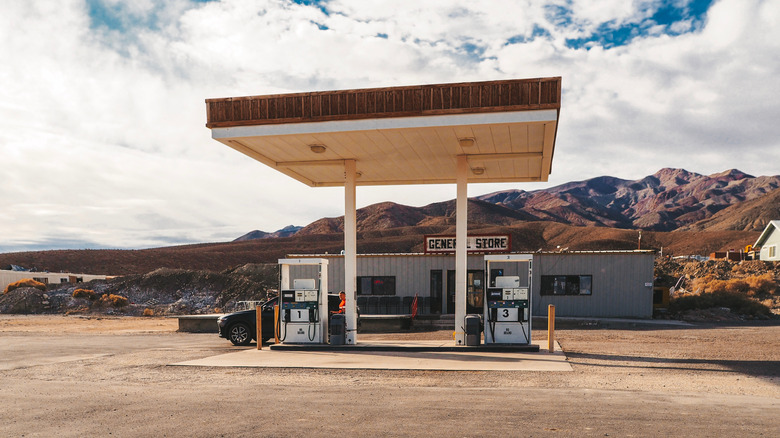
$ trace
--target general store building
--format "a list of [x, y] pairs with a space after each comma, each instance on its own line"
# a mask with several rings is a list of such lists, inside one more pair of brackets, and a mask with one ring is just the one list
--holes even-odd
[[[570, 251], [566, 252], [539, 252], [533, 254], [532, 272], [532, 314], [536, 316], [546, 315], [548, 304], [554, 304], [559, 317], [652, 318], [654, 251]], [[363, 314], [409, 314], [414, 296], [418, 296], [418, 312], [422, 314], [454, 314], [456, 290], [455, 258], [453, 254], [408, 253], [404, 254], [359, 254], [357, 266], [357, 303]], [[468, 264], [466, 287], [467, 313], [482, 313], [482, 299], [485, 287], [492, 279], [486, 279], [484, 255], [472, 253], [467, 256]], [[328, 290], [335, 293], [344, 289], [344, 255], [321, 254], [317, 255], [293, 255], [289, 257], [314, 257], [328, 259]], [[489, 276], [517, 274], [515, 265], [508, 263], [494, 269], [491, 265]], [[298, 275], [308, 275], [301, 271]]]

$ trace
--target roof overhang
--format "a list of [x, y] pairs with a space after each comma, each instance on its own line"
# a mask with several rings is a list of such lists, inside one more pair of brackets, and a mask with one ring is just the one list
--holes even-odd
[[468, 183], [546, 181], [551, 170], [560, 106], [561, 78], [536, 79], [354, 90], [207, 100], [208, 124], [214, 139], [303, 183], [315, 187], [344, 185], [344, 161], [355, 160], [358, 173], [357, 186], [379, 185], [455, 183], [457, 157], [466, 156], [469, 167]]
[[776, 229], [780, 229], [780, 220], [774, 220], [769, 222], [753, 246], [756, 247], [761, 247], [766, 241], [769, 237]]

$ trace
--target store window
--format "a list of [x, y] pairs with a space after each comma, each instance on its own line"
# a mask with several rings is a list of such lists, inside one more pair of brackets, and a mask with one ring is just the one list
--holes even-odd
[[541, 284], [540, 295], [592, 295], [592, 275], [541, 275]]
[[395, 276], [359, 276], [357, 279], [357, 291], [358, 295], [396, 295]]

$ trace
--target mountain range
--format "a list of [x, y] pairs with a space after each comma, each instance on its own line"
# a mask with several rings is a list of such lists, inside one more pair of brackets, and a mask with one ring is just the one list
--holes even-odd
[[[650, 176], [633, 181], [610, 177], [600, 177], [536, 191], [508, 190], [469, 199], [468, 218], [470, 231], [474, 233], [512, 235], [512, 251], [599, 250], [654, 249], [664, 254], [687, 255], [694, 254], [705, 255], [714, 251], [737, 250], [755, 242], [769, 220], [780, 218], [780, 177], [755, 177], [733, 170], [706, 176], [679, 169], [663, 169]], [[0, 253], [0, 266], [16, 265], [54, 272], [83, 272], [112, 275], [143, 274], [162, 267], [219, 271], [250, 263], [273, 263], [290, 255], [337, 253], [343, 249], [343, 218], [323, 218], [301, 228], [290, 226], [273, 233], [254, 231], [233, 242], [212, 243], [134, 250], [64, 250]], [[424, 236], [432, 234], [455, 234], [455, 200], [413, 207], [389, 202], [379, 203], [359, 209], [357, 250], [359, 254], [423, 252]], [[637, 229], [643, 230], [640, 241]]]
[[298, 226], [290, 225], [274, 232], [265, 232], [258, 230], [254, 230], [246, 234], [241, 236], [233, 241], [236, 242], [250, 240], [271, 238], [288, 237], [298, 232], [302, 227]]
[[[769, 221], [780, 217], [780, 175], [755, 177], [734, 169], [710, 175], [703, 175], [682, 169], [664, 168], [653, 174], [637, 180], [626, 180], [609, 176], [603, 176], [534, 191], [508, 190], [484, 195], [469, 199], [468, 218], [470, 224], [509, 225], [519, 222], [549, 221], [576, 226], [588, 226], [655, 231], [728, 231], [761, 231]], [[391, 202], [383, 202], [359, 209], [357, 213], [357, 227], [360, 232], [383, 230], [402, 227], [422, 227], [455, 225], [455, 201], [451, 200], [420, 207], [413, 207]], [[286, 236], [323, 234], [343, 232], [343, 217], [321, 219], [292, 232], [295, 227], [290, 226], [275, 233], [252, 232], [236, 240], [272, 237], [286, 230]]]

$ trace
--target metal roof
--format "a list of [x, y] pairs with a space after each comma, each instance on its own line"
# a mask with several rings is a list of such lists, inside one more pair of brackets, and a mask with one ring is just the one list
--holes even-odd
[[[567, 251], [563, 252], [557, 251], [520, 252], [503, 253], [499, 255], [518, 254], [560, 255], [577, 255], [600, 254], [625, 254], [629, 255], [645, 254], [655, 254], [656, 250], [583, 250], [579, 251]], [[412, 256], [429, 256], [440, 257], [445, 256], [454, 257], [455, 253], [367, 253], [356, 255], [359, 257], [382, 257], [389, 256], [393, 257]], [[344, 254], [288, 254], [287, 257], [294, 258], [315, 258], [338, 257], [342, 257]], [[469, 252], [468, 255], [488, 255], [487, 253]]]
[[212, 99], [207, 100], [207, 124], [214, 139], [287, 175], [310, 186], [344, 186], [344, 161], [355, 160], [358, 173], [357, 186], [406, 184], [455, 183], [457, 156], [466, 156], [470, 170], [468, 183], [547, 181], [551, 168], [560, 109], [561, 77], [531, 79], [350, 90]]

